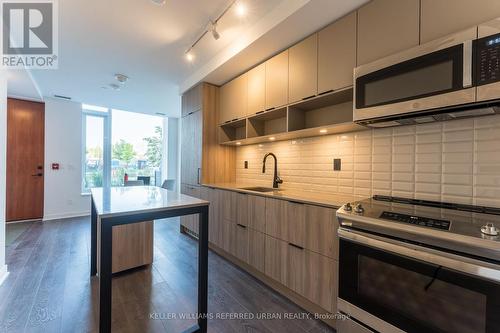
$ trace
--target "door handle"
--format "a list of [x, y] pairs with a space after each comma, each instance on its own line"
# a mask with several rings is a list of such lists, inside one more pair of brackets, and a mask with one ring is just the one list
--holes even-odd
[[200, 182], [200, 177], [201, 179], [200, 174], [201, 168], [198, 168], [197, 171], [197, 183], [199, 186]]
[[38, 174], [34, 174], [31, 176], [35, 177], [39, 177], [43, 176], [43, 173], [36, 173]]

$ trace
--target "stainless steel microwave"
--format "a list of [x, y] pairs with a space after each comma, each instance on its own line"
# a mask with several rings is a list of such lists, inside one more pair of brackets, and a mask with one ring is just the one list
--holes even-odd
[[467, 117], [500, 113], [500, 21], [496, 20], [490, 26], [498, 25], [498, 29], [479, 29], [484, 32], [478, 38], [478, 27], [476, 26], [447, 37], [436, 40], [356, 68], [354, 72], [354, 107], [353, 118], [355, 122], [372, 127], [385, 127], [401, 125], [425, 123]]

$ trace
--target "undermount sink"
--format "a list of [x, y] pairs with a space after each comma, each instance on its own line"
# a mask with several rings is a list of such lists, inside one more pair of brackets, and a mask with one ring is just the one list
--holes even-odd
[[278, 191], [279, 189], [263, 187], [244, 187], [239, 189], [245, 190], [259, 192], [265, 193], [268, 192]]

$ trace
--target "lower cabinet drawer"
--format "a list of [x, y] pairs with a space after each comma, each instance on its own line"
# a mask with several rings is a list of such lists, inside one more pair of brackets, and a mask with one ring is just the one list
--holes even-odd
[[285, 242], [267, 235], [266, 234], [265, 265], [265, 271], [266, 275], [283, 284], [293, 291], [330, 312], [336, 311], [336, 285], [337, 281], [336, 272], [336, 262], [332, 259], [317, 253], [308, 250], [294, 244]]

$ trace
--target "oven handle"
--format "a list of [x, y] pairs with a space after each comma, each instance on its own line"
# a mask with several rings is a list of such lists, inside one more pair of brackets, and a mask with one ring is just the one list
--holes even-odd
[[472, 275], [498, 283], [500, 283], [500, 267], [492, 264], [490, 265], [480, 261], [445, 252], [423, 247], [418, 245], [406, 243], [392, 239], [388, 239], [350, 230], [340, 227], [338, 230], [339, 237], [352, 242], [390, 252], [395, 254], [417, 259], [433, 264], [458, 271], [464, 273]]
[[464, 88], [472, 86], [472, 69], [473, 51], [472, 40], [468, 40], [463, 43], [463, 86]]

